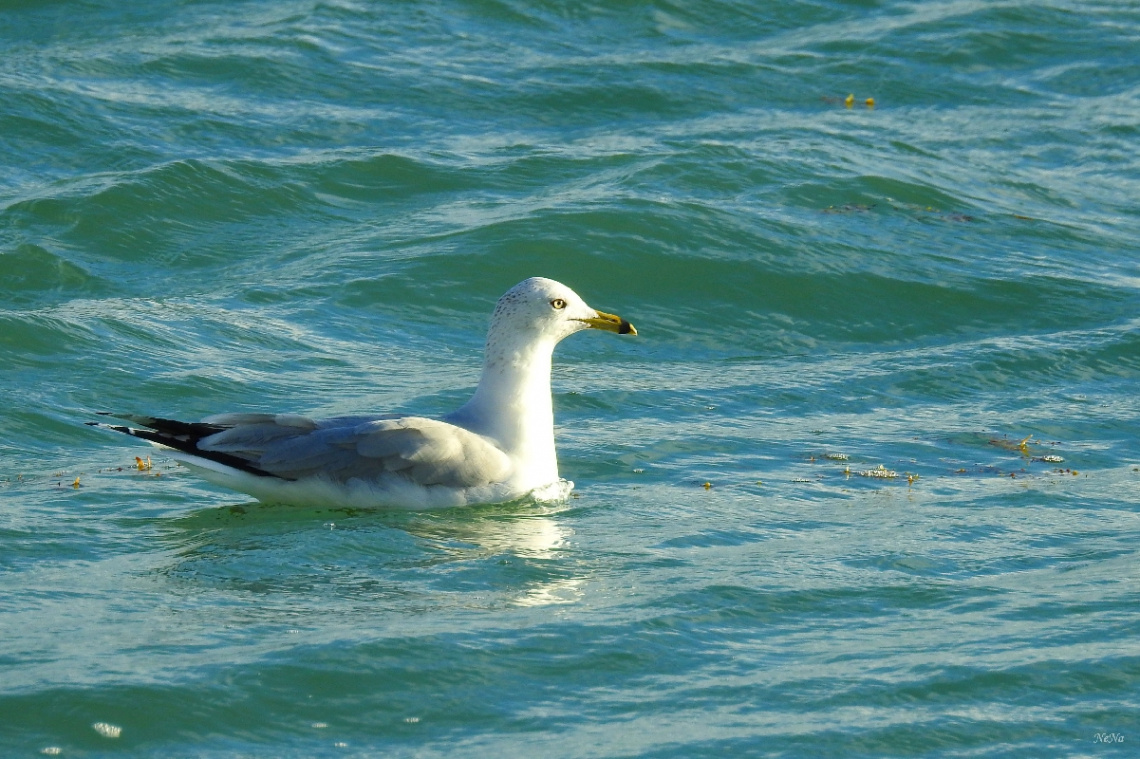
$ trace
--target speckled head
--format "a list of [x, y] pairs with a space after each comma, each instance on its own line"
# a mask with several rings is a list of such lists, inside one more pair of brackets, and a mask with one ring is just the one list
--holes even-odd
[[498, 333], [514, 333], [527, 340], [544, 339], [556, 342], [578, 331], [589, 328], [600, 329], [621, 334], [638, 334], [626, 319], [594, 310], [570, 288], [556, 281], [540, 277], [532, 277], [518, 284], [500, 298], [492, 317], [489, 340]]

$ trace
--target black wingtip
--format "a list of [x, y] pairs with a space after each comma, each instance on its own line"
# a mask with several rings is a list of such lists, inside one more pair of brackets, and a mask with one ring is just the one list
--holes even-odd
[[[146, 417], [127, 417], [136, 420], [147, 419], [138, 423], [156, 427], [158, 429], [138, 429], [122, 425], [107, 424], [100, 422], [85, 422], [86, 425], [115, 431], [204, 459], [216, 462], [228, 467], [262, 477], [268, 477], [287, 480], [292, 478], [282, 477], [259, 468], [246, 459], [226, 453], [199, 449], [197, 443], [202, 438], [225, 429], [221, 426], [202, 423], [188, 423], [171, 420]], [[119, 416], [108, 412], [96, 412], [96, 414], [106, 416]]]

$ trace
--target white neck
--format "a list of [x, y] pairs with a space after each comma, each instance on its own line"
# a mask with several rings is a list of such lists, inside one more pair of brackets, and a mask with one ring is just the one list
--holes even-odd
[[488, 338], [482, 375], [478, 387], [469, 402], [448, 417], [448, 421], [495, 440], [516, 463], [516, 475], [536, 487], [559, 480], [554, 440], [551, 392], [551, 365], [556, 339], [520, 340], [505, 340], [491, 333]]

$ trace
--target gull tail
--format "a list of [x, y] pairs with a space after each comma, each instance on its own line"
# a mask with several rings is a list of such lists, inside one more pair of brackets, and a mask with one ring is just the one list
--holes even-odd
[[101, 416], [111, 416], [129, 421], [147, 429], [97, 422], [85, 422], [89, 426], [111, 430], [147, 441], [158, 446], [175, 450], [180, 454], [174, 457], [188, 464], [219, 472], [229, 469], [236, 470], [261, 477], [285, 479], [254, 466], [249, 460], [231, 454], [199, 448], [198, 443], [203, 439], [225, 430], [229, 426], [202, 422], [186, 422], [150, 416], [104, 412], [95, 412]]

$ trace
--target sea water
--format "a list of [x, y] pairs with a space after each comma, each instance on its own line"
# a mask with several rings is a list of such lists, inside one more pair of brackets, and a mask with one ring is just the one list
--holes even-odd
[[[1134, 756], [1140, 739], [1140, 401], [1140, 212], [1140, 9], [1128, 2], [537, 2], [529, 0], [160, 2], [2, 2], [0, 12], [0, 752], [4, 756], [321, 757]], [[84, 426], [101, 409], [196, 419], [220, 411], [443, 414], [465, 401], [478, 378], [483, 337], [497, 296], [535, 274], [565, 281], [594, 306], [633, 321], [638, 338], [582, 333], [558, 347], [553, 382], [561, 474], [577, 484], [567, 500], [415, 514], [264, 506], [207, 484], [139, 442]]]

